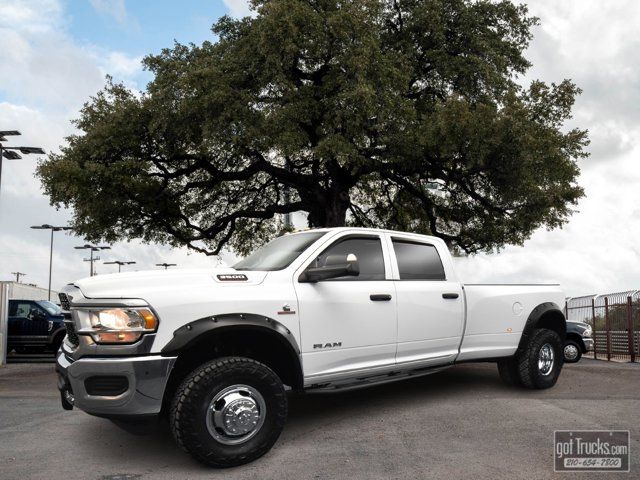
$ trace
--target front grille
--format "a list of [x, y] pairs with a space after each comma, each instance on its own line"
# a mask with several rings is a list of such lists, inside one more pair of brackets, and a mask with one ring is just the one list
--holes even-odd
[[66, 330], [67, 337], [70, 343], [76, 347], [79, 345], [79, 338], [76, 332], [75, 327], [74, 321], [71, 319], [66, 319], [66, 317], [64, 322]]
[[70, 303], [68, 298], [66, 294], [64, 293], [59, 293], [59, 298], [62, 309], [62, 310], [67, 311], [71, 310], [70, 309]]
[[65, 320], [64, 321], [65, 326], [68, 340], [73, 346], [77, 347], [79, 344], [79, 338], [76, 332], [75, 325], [71, 315], [70, 308], [70, 300], [68, 296], [64, 293], [59, 293], [58, 295]]

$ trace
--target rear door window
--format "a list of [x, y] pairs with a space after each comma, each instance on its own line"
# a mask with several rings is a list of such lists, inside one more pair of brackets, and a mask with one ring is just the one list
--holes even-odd
[[445, 274], [443, 265], [437, 250], [433, 245], [393, 239], [393, 244], [401, 280], [445, 280]]

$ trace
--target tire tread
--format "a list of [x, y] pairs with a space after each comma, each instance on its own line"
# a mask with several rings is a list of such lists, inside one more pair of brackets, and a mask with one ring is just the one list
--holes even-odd
[[[228, 467], [247, 463], [265, 454], [273, 445], [277, 439], [285, 423], [287, 415], [287, 401], [283, 386], [278, 376], [265, 365], [252, 359], [241, 357], [222, 357], [210, 361], [197, 368], [187, 376], [177, 390], [171, 405], [169, 415], [170, 424], [173, 435], [178, 445], [199, 461], [210, 466], [221, 467]], [[206, 447], [198, 437], [195, 423], [199, 418], [193, 399], [206, 394], [209, 387], [207, 380], [213, 376], [218, 377], [231, 376], [240, 370], [267, 381], [274, 390], [279, 390], [280, 394], [276, 395], [279, 407], [276, 412], [276, 430], [270, 435], [265, 436], [263, 441], [250, 451], [235, 455], [217, 455], [213, 450], [205, 453]]]

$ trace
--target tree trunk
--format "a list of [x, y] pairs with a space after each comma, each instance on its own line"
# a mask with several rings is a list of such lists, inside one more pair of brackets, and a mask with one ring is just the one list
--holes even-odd
[[348, 191], [337, 191], [333, 190], [326, 192], [314, 201], [308, 212], [308, 222], [310, 227], [340, 227], [345, 225], [346, 221], [346, 214], [350, 204], [350, 199]]

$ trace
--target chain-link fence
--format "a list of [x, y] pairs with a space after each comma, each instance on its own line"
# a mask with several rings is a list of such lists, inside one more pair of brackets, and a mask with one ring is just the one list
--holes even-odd
[[593, 328], [594, 348], [592, 353], [595, 359], [619, 360], [635, 362], [639, 352], [640, 338], [640, 291], [636, 290], [630, 291], [568, 298], [565, 307], [567, 321], [582, 321], [590, 324]]

